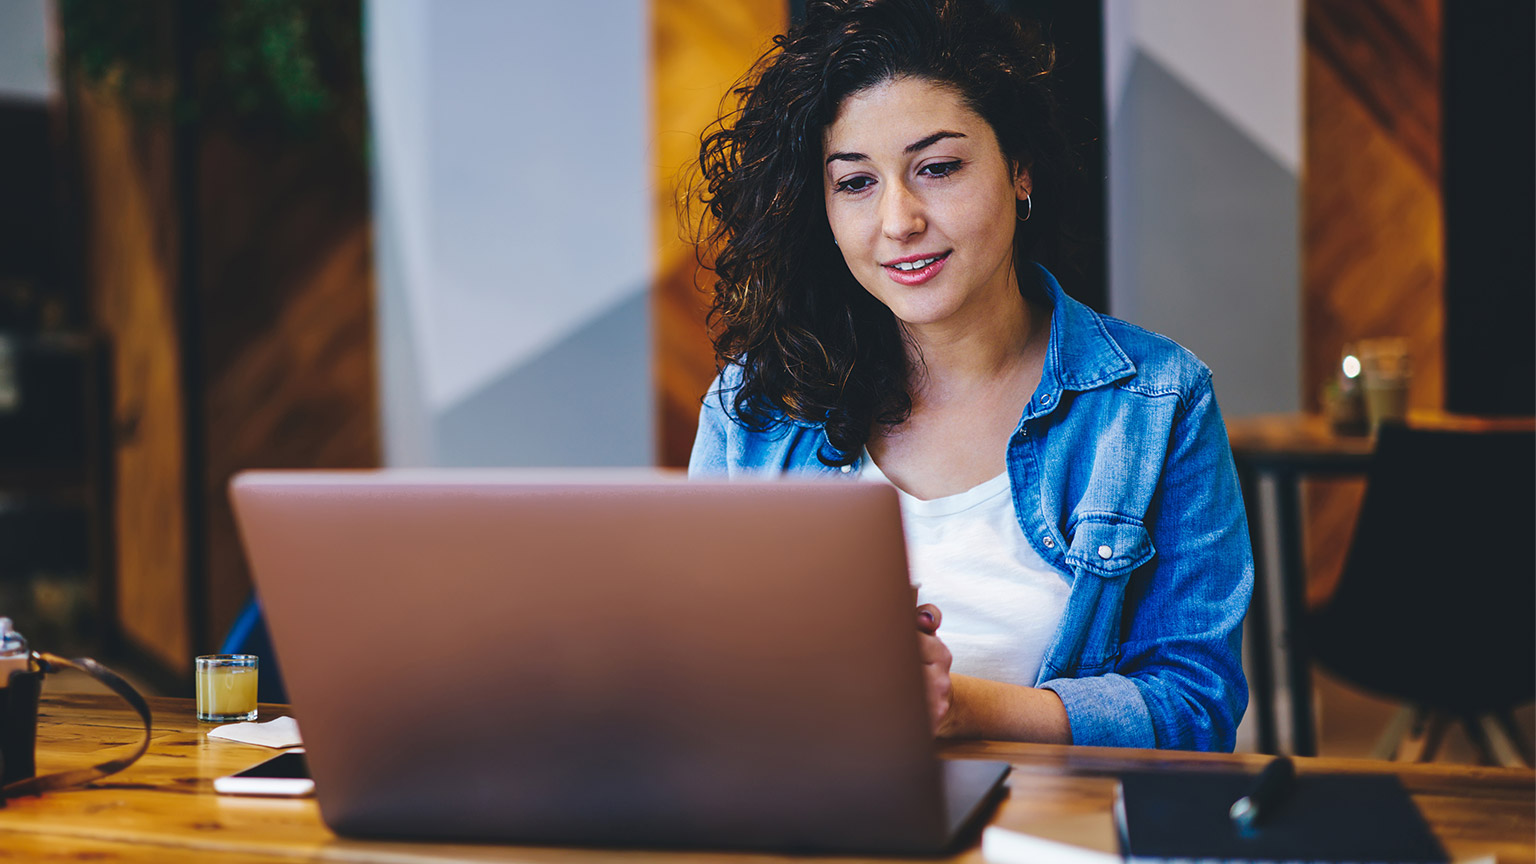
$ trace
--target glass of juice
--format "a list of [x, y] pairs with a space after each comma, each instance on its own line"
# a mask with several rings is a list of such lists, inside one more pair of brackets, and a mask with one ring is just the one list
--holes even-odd
[[244, 654], [216, 654], [198, 656], [195, 661], [196, 718], [201, 721], [228, 722], [256, 720], [257, 714], [257, 690], [258, 656]]

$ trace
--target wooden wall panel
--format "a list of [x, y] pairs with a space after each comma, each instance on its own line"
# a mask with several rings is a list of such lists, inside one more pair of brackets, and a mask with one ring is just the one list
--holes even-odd
[[[329, 101], [324, 119], [305, 126], [270, 113], [240, 114], [206, 95], [192, 125], [172, 131], [153, 111], [125, 112], [115, 94], [73, 81], [86, 223], [87, 277], [93, 319], [113, 347], [117, 608], [122, 633], [162, 671], [189, 681], [192, 655], [215, 650], [252, 590], [227, 495], [229, 477], [245, 468], [345, 468], [377, 466], [380, 458], [365, 100], [361, 51], [361, 3], [338, 0], [323, 7], [333, 34], [357, 38], [326, 38], [317, 61]], [[182, 92], [203, 93], [196, 82], [183, 81]]]
[[[1412, 409], [1441, 409], [1444, 403], [1444, 272], [1440, 132], [1440, 0], [1309, 0], [1305, 3], [1303, 242], [1303, 394], [1307, 408], [1319, 409], [1319, 388], [1333, 376], [1344, 344], [1364, 338], [1398, 335], [1407, 338], [1415, 367], [1409, 403]], [[1307, 551], [1310, 601], [1316, 603], [1332, 592], [1348, 546], [1363, 487], [1357, 480], [1314, 483], [1308, 494]]]
[[252, 590], [228, 499], [227, 484], [232, 474], [247, 468], [353, 468], [378, 466], [380, 458], [368, 177], [359, 139], [333, 139], [302, 147], [254, 146], [222, 132], [206, 136], [200, 152], [200, 305], [202, 312], [203, 433], [207, 442], [203, 472], [207, 538], [202, 615], [207, 623], [199, 650], [214, 650]]
[[1440, 188], [1439, 10], [1433, 0], [1310, 0], [1306, 6], [1304, 248], [1304, 394], [1315, 401], [1318, 387], [1333, 374], [1344, 342], [1370, 336], [1407, 336], [1416, 366], [1410, 405], [1415, 408], [1438, 409], [1443, 406], [1443, 233]]
[[787, 28], [787, 0], [743, 0], [726, 4], [711, 0], [653, 0], [651, 9], [653, 57], [653, 107], [655, 166], [656, 271], [652, 300], [655, 335], [655, 387], [658, 421], [658, 465], [685, 466], [695, 434], [701, 396], [714, 375], [713, 354], [704, 328], [712, 274], [699, 271], [682, 220], [687, 211], [680, 197], [698, 155], [701, 132], [717, 118], [726, 92], [770, 45], [771, 37]]
[[115, 616], [123, 638], [168, 668], [190, 670], [190, 655], [184, 447], [177, 290], [179, 245], [172, 196], [169, 130], [131, 122], [117, 103], [82, 89], [75, 94], [84, 224], [85, 271], [93, 326], [107, 337], [111, 368], [114, 490]]

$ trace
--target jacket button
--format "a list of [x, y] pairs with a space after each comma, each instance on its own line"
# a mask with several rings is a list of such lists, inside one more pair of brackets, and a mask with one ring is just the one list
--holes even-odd
[[1042, 542], [1044, 546], [1048, 549], [1054, 548], [1054, 541], [1052, 537], [1047, 535], [1042, 538]]
[[1047, 393], [1040, 396], [1039, 400], [1042, 405], [1048, 405], [1052, 400], [1051, 394]]
[[1113, 556], [1113, 551], [1111, 547], [1107, 545], [1101, 545], [1097, 551], [1099, 556], [1103, 559], [1108, 560]]
[[853, 466], [845, 464], [840, 469], [841, 473], [846, 474], [850, 473]]

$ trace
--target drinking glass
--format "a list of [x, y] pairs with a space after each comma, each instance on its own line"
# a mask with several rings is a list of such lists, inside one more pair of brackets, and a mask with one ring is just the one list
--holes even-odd
[[198, 656], [195, 661], [195, 687], [197, 720], [213, 722], [230, 722], [255, 720], [257, 716], [257, 694], [258, 656], [245, 654], [215, 654]]
[[1401, 422], [1406, 418], [1412, 371], [1406, 340], [1399, 338], [1361, 340], [1358, 346], [1362, 370], [1363, 392], [1368, 422], [1373, 433], [1384, 422]]

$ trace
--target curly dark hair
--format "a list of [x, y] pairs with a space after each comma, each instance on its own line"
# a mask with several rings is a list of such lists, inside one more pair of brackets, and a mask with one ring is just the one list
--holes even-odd
[[[910, 416], [909, 372], [901, 329], [893, 314], [855, 280], [834, 244], [822, 197], [822, 135], [846, 97], [888, 80], [913, 77], [949, 86], [994, 130], [1004, 157], [1032, 174], [1031, 211], [1028, 221], [1015, 224], [1015, 270], [1022, 274], [1032, 259], [1054, 267], [1064, 255], [1063, 221], [1074, 197], [1067, 192], [1077, 164], [1048, 83], [1055, 65], [1054, 49], [1032, 29], [980, 0], [810, 0], [804, 22], [778, 38], [734, 89], [739, 105], [706, 131], [700, 150], [698, 199], [707, 207], [696, 234], [702, 261], [712, 258], [716, 282], [709, 316], [718, 370], [740, 365], [743, 377], [732, 395], [736, 422], [760, 432], [786, 421], [824, 426], [829, 445], [818, 456], [827, 465], [846, 465], [858, 457], [876, 424], [897, 425]], [[1045, 293], [1035, 280], [1019, 280], [1025, 299], [1042, 300]]]

